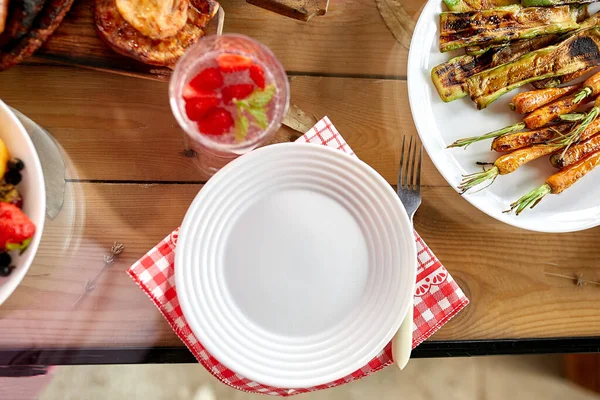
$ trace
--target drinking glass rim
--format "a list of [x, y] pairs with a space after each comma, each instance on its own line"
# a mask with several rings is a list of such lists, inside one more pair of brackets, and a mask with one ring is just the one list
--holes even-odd
[[[187, 50], [177, 63], [169, 83], [169, 102], [173, 113], [179, 125], [185, 132], [189, 136], [193, 136], [205, 146], [217, 151], [230, 152], [237, 150], [244, 150], [255, 145], [260, 142], [271, 133], [274, 133], [281, 125], [281, 123], [288, 111], [290, 98], [289, 81], [287, 74], [281, 63], [272, 51], [262, 43], [248, 36], [235, 33], [228, 33], [220, 35], [212, 35], [203, 37], [195, 44]], [[184, 116], [178, 105], [182, 93], [178, 93], [178, 84], [185, 76], [184, 65], [196, 48], [202, 45], [202, 41], [208, 39], [217, 39], [219, 38], [238, 38], [252, 43], [256, 45], [276, 62], [274, 66], [269, 66], [270, 69], [279, 69], [279, 71], [285, 78], [283, 81], [283, 87], [278, 87], [279, 95], [283, 92], [285, 102], [280, 118], [275, 118], [271, 120], [267, 128], [263, 130], [261, 134], [251, 141], [233, 144], [219, 143], [206, 138], [204, 134], [200, 133], [193, 123]]]

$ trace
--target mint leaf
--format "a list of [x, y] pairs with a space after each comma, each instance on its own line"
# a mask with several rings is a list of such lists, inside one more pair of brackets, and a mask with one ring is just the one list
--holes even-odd
[[248, 100], [239, 100], [235, 98], [234, 97], [233, 102], [236, 106], [238, 113], [244, 108], [246, 108], [250, 107], [250, 106], [247, 101]]
[[274, 85], [268, 85], [262, 90], [256, 90], [248, 97], [245, 100], [251, 108], [261, 108], [266, 106], [270, 102], [274, 95], [276, 90]]
[[241, 142], [246, 138], [249, 127], [249, 122], [246, 116], [241, 114], [238, 110], [238, 117], [235, 124], [235, 138], [237, 142]]
[[238, 142], [244, 140], [247, 135], [249, 127], [249, 119], [244, 115], [244, 111], [248, 112], [252, 117], [256, 125], [262, 129], [266, 129], [269, 124], [265, 107], [271, 100], [275, 93], [275, 85], [269, 85], [262, 90], [256, 89], [250, 96], [243, 100], [234, 100], [237, 110], [238, 118], [237, 116], [235, 127], [235, 137]]
[[268, 126], [268, 121], [266, 111], [262, 108], [248, 108], [247, 111], [251, 114], [254, 119], [256, 124], [262, 129], [266, 129]]

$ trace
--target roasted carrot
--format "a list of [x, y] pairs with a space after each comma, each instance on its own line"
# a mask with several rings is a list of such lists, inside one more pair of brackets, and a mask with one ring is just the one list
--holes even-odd
[[[553, 153], [565, 148], [565, 144], [548, 142], [544, 144], [538, 144], [523, 148], [518, 149], [512, 152], [499, 157], [494, 163], [492, 167], [482, 172], [465, 175], [463, 180], [458, 187], [463, 193], [476, 186], [489, 180], [494, 181], [498, 175], [505, 175], [513, 172], [521, 166], [529, 162], [539, 158]], [[582, 134], [582, 139], [585, 140], [597, 134], [600, 129], [600, 121], [594, 121]]]
[[565, 153], [573, 143], [576, 143], [583, 139], [584, 141], [583, 135], [588, 129], [588, 127], [594, 123], [600, 113], [600, 96], [597, 97], [593, 107], [588, 110], [585, 117], [580, 121], [578, 125], [565, 135], [555, 138], [550, 141], [558, 144], [562, 144], [565, 148]]
[[518, 216], [522, 211], [528, 207], [534, 208], [547, 194], [558, 194], [567, 189], [593, 169], [600, 164], [600, 151], [598, 151], [575, 163], [549, 177], [544, 184], [538, 188], [531, 191], [513, 203], [506, 212], [515, 210]]
[[579, 107], [581, 102], [585, 101], [586, 96], [577, 101], [576, 96], [581, 96], [574, 93], [537, 109], [523, 118], [523, 122], [517, 123], [495, 131], [479, 136], [469, 137], [457, 140], [447, 147], [449, 148], [458, 147], [467, 147], [472, 144], [483, 140], [492, 139], [506, 135], [515, 132], [521, 131], [526, 128], [533, 129], [538, 129], [558, 118], [573, 111]]
[[523, 119], [523, 123], [527, 128], [532, 129], [540, 128], [564, 114], [570, 113], [578, 108], [589, 97], [578, 98], [581, 96], [579, 92], [564, 97], [543, 106], [526, 115]]
[[[460, 139], [448, 146], [449, 148], [454, 147], [466, 147], [471, 144], [479, 141], [498, 137], [510, 133], [520, 131], [526, 128], [533, 129], [541, 128], [561, 115], [569, 113], [573, 111], [585, 101], [600, 94], [600, 71], [587, 79], [580, 90], [541, 107], [532, 112], [523, 118], [523, 122], [517, 123], [495, 131], [479, 136]], [[588, 124], [593, 120], [590, 115], [588, 119]]]
[[491, 148], [497, 152], [506, 152], [529, 146], [535, 144], [540, 144], [552, 139], [558, 135], [568, 133], [571, 129], [574, 123], [559, 123], [551, 126], [529, 131], [518, 132], [504, 135], [496, 138], [493, 140]]
[[533, 111], [564, 96], [568, 95], [576, 91], [582, 87], [581, 85], [571, 85], [566, 87], [549, 88], [520, 93], [514, 96], [511, 103], [509, 105], [513, 110], [520, 114], [525, 114]]
[[474, 187], [491, 180], [490, 186], [499, 175], [505, 175], [513, 172], [521, 166], [540, 157], [551, 154], [562, 147], [555, 145], [539, 144], [516, 150], [510, 153], [503, 155], [496, 159], [492, 167], [481, 172], [465, 175], [462, 182], [458, 187], [462, 194]]
[[600, 135], [595, 135], [589, 139], [581, 142], [573, 146], [563, 153], [554, 154], [550, 157], [550, 161], [553, 166], [560, 169], [567, 167], [595, 152], [600, 150]]
[[594, 96], [600, 94], [600, 72], [597, 72], [584, 81], [583, 85], [584, 89], [582, 90], [582, 94], [587, 88], [589, 92], [588, 96]]
[[[575, 122], [581, 121], [588, 116], [584, 113], [574, 113], [560, 116], [560, 118], [563, 122], [535, 130], [518, 132], [501, 136], [495, 139], [492, 143], [492, 150], [499, 152], [505, 152], [514, 150], [536, 144], [546, 143], [555, 139], [563, 137], [573, 128]], [[589, 137], [600, 132], [600, 120], [597, 120], [590, 124], [582, 136]]]

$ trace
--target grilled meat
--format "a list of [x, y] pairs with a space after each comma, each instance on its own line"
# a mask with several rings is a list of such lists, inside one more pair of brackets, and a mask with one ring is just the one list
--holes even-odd
[[9, 5], [5, 28], [0, 37], [0, 48], [10, 44], [24, 36], [32, 27], [36, 18], [42, 9], [47, 0], [12, 0]]
[[23, 59], [34, 53], [58, 27], [69, 10], [74, 0], [48, 0], [48, 1], [37, 19], [32, 29], [23, 36], [16, 42], [11, 44], [0, 52], [0, 71], [18, 63]]

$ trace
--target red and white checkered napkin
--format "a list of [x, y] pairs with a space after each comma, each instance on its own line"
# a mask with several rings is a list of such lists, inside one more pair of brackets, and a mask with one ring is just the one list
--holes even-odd
[[[238, 390], [273, 395], [286, 396], [338, 386], [359, 379], [379, 370], [392, 363], [391, 343], [387, 345], [374, 359], [360, 369], [343, 378], [327, 384], [301, 389], [289, 389], [273, 387], [254, 382], [230, 370], [211, 355], [194, 336], [184, 317], [177, 298], [174, 272], [175, 248], [179, 229], [177, 229], [128, 269], [128, 273], [148, 295], [162, 313], [176, 333], [203, 366], [222, 382]], [[415, 231], [418, 257], [417, 281], [414, 302], [413, 348], [428, 338], [451, 318], [467, 305], [469, 301], [448, 272]], [[297, 141], [330, 146], [354, 156], [351, 149], [326, 116]]]

